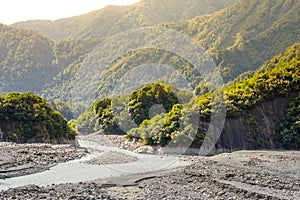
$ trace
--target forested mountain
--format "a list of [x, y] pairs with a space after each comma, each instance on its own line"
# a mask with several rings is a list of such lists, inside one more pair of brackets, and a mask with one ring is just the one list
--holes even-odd
[[[50, 100], [57, 100], [69, 103], [72, 99], [71, 93], [76, 74], [84, 61], [89, 55], [98, 53], [94, 48], [109, 36], [127, 29], [159, 23], [160, 18], [167, 22], [186, 19], [193, 15], [203, 14], [206, 8], [211, 12], [236, 1], [191, 1], [187, 2], [175, 0], [170, 8], [168, 1], [145, 0], [131, 6], [120, 7], [116, 6], [110, 6], [85, 15], [46, 23], [51, 24], [46, 26], [43, 21], [39, 21], [49, 34], [53, 34], [50, 29], [64, 35], [56, 39], [77, 37], [82, 38], [96, 37], [92, 39], [75, 39], [56, 41], [50, 39], [35, 31], [17, 28], [10, 26], [0, 25], [0, 69], [1, 91], [26, 91], [30, 90]], [[299, 41], [300, 21], [300, 2], [296, 0], [254, 0], [250, 2], [245, 0], [240, 0], [239, 2], [217, 12], [207, 15], [197, 17], [187, 21], [156, 25], [155, 28], [168, 28], [186, 34], [206, 48], [222, 72], [223, 77], [225, 82], [235, 79], [239, 75], [250, 70], [255, 70], [267, 60], [282, 52], [289, 46]], [[195, 73], [192, 64], [170, 52], [165, 52], [155, 49], [145, 49], [141, 48], [122, 56], [113, 62], [106, 70], [92, 74], [90, 80], [96, 81], [99, 87], [94, 94], [109, 93], [114, 85], [127, 70], [135, 66], [147, 63], [154, 63], [172, 66], [185, 76], [194, 88], [201, 83], [202, 77]], [[89, 62], [92, 68], [97, 65], [99, 60], [94, 62]], [[137, 17], [137, 13], [142, 13], [141, 18]], [[142, 19], [140, 23], [136, 23], [136, 19]], [[23, 24], [35, 24], [35, 22], [27, 22]], [[118, 47], [123, 44], [113, 44]], [[151, 13], [156, 15], [151, 18]], [[180, 11], [173, 13], [175, 9]], [[87, 84], [85, 90], [89, 89]], [[60, 28], [65, 28], [66, 32]], [[165, 8], [169, 6], [169, 10]]]
[[58, 73], [61, 69], [51, 64], [55, 59], [53, 48], [54, 43], [47, 38], [34, 31], [12, 28], [4, 25], [0, 25], [0, 82], [1, 86], [0, 87], [2, 91], [24, 91], [28, 90], [39, 91], [47, 82], [51, 81], [52, 77]]
[[94, 40], [74, 40], [55, 42], [42, 35], [35, 31], [28, 30], [5, 26], [0, 24], [0, 90], [5, 92], [16, 91], [32, 91], [37, 93], [41, 93], [42, 89], [46, 87], [50, 82], [54, 80], [54, 77], [64, 72], [65, 69], [74, 62], [79, 62], [81, 57], [92, 50], [94, 46]]
[[[208, 50], [209, 55], [213, 57], [223, 76], [224, 82], [230, 81], [248, 70], [254, 70], [261, 65], [267, 60], [280, 53], [289, 46], [299, 41], [300, 30], [299, 15], [300, 6], [299, 1], [273, 0], [272, 1], [264, 0], [254, 0], [250, 3], [245, 0], [241, 0], [236, 4], [212, 14], [198, 17], [188, 21], [171, 24], [159, 25], [157, 27], [165, 27], [173, 29], [188, 35], [197, 41]], [[97, 94], [106, 94], [110, 93], [115, 83], [129, 70], [137, 66], [148, 63], [154, 63], [167, 65], [179, 69], [180, 73], [191, 73], [186, 77], [192, 77], [189, 81], [195, 86], [200, 83], [201, 79], [194, 73], [190, 64], [173, 54], [157, 50], [152, 50], [139, 49], [123, 56], [103, 72], [101, 77], [95, 78], [95, 77], [90, 80], [99, 80], [99, 85]], [[61, 86], [53, 82], [51, 89], [57, 91]], [[147, 38], [143, 38], [140, 40], [147, 40]], [[136, 38], [137, 41], [141, 38]]]
[[[158, 27], [164, 27], [174, 29], [191, 37], [203, 46], [213, 58], [221, 71], [225, 82], [229, 81], [241, 74], [249, 70], [254, 70], [261, 65], [267, 60], [280, 53], [289, 46], [299, 41], [300, 29], [300, 2], [297, 0], [286, 1], [288, 0], [254, 0], [250, 2], [245, 0], [242, 0], [237, 3], [210, 15], [200, 16], [188, 21], [179, 22], [172, 24], [159, 25]], [[118, 63], [121, 65], [126, 65], [126, 59], [123, 63]], [[138, 54], [141, 52], [134, 52]]]
[[[300, 74], [300, 43], [297, 43], [288, 49], [284, 54], [275, 57], [264, 65], [251, 76], [226, 87], [224, 91], [227, 115], [221, 137], [216, 147], [218, 149], [241, 149], [264, 148], [275, 148], [284, 146], [285, 148], [296, 149], [300, 148], [299, 116]], [[164, 146], [170, 142], [186, 140], [193, 140], [193, 145], [197, 146], [203, 144], [203, 139], [208, 129], [211, 117], [217, 107], [213, 107], [212, 97], [220, 91], [217, 90], [195, 98], [186, 106], [177, 103], [173, 95], [175, 91], [162, 84], [155, 84], [153, 85], [148, 85], [125, 97], [118, 97], [120, 101], [112, 99], [107, 99], [101, 100], [95, 103], [84, 113], [79, 118], [79, 129], [95, 131], [100, 128], [107, 132], [122, 133], [117, 125], [118, 120], [125, 114], [113, 112], [120, 109], [121, 104], [112, 103], [113, 101], [122, 102], [128, 106], [124, 108], [124, 112], [128, 112], [133, 120], [138, 124], [138, 128], [130, 129], [127, 133], [128, 138], [137, 138], [145, 144], [158, 145]], [[180, 124], [186, 115], [183, 113], [190, 113], [194, 109], [198, 109], [200, 122], [198, 125], [196, 140], [189, 135], [193, 127], [188, 126], [180, 127]], [[156, 115], [150, 115], [149, 107], [158, 102], [166, 108], [167, 114], [156, 113]], [[157, 94], [165, 94], [166, 96], [156, 99]], [[161, 92], [163, 87], [168, 93]], [[217, 104], [217, 106], [222, 106], [222, 104]], [[151, 120], [148, 116], [152, 116]], [[182, 139], [177, 140], [177, 137]]]
[[[297, 0], [286, 1], [288, 0], [254, 0], [250, 2], [245, 0], [242, 0], [237, 3], [213, 14], [197, 17], [191, 20], [172, 24], [159, 25], [158, 27], [164, 27], [174, 29], [191, 37], [202, 45], [214, 59], [222, 74], [225, 83], [235, 78], [239, 75], [250, 70], [255, 70], [267, 60], [280, 53], [289, 46], [299, 41], [300, 29], [300, 2]], [[160, 52], [160, 56], [154, 54], [150, 50], [147, 54], [143, 48], [126, 57], [122, 57], [122, 60], [113, 66], [115, 70], [113, 73], [107, 73], [109, 77], [104, 78], [107, 80], [113, 80], [119, 72], [117, 69], [134, 63], [144, 62], [156, 59], [160, 64], [163, 59], [163, 61], [173, 66], [175, 64], [172, 60], [166, 61], [165, 57], [171, 57], [166, 53], [164, 54]]]
[[286, 48], [294, 43], [299, 41], [300, 29], [300, 0], [254, 0], [250, 1], [242, 0], [237, 3], [221, 11], [205, 16], [200, 16], [189, 21], [165, 26], [173, 28], [192, 37], [205, 47], [221, 69], [225, 82], [246, 71], [255, 69], [267, 60], [280, 53]]
[[37, 30], [55, 40], [59, 40], [77, 38], [94, 38], [111, 36], [121, 32], [140, 27], [146, 27], [161, 23], [176, 22], [190, 19], [197, 16], [212, 13], [238, 1], [236, 0], [191, 0], [187, 1], [173, 0], [141, 0], [141, 1], [130, 6], [108, 6], [104, 8], [84, 15], [53, 21], [46, 21], [42, 20], [22, 22], [14, 24], [15, 27], [26, 28]]

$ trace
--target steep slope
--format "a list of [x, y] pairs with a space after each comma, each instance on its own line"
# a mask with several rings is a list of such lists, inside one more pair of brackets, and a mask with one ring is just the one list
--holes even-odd
[[38, 91], [60, 70], [51, 64], [55, 57], [52, 48], [54, 43], [47, 38], [40, 35], [36, 31], [23, 30], [0, 25], [0, 73], [1, 71], [0, 80], [0, 87], [2, 91], [28, 91], [26, 90]]
[[174, 22], [190, 19], [197, 16], [211, 13], [226, 7], [231, 4], [236, 2], [238, 0], [191, 0], [187, 1], [173, 0], [141, 0], [140, 2], [129, 6], [108, 6], [102, 9], [80, 16], [58, 20], [53, 22], [51, 21], [41, 21], [41, 20], [16, 23], [14, 26], [23, 28], [27, 28], [37, 30], [51, 38], [57, 40], [76, 38], [105, 37], [114, 35], [121, 32], [140, 27], [146, 27], [161, 23]]
[[56, 42], [53, 50], [55, 53], [55, 62], [53, 62], [54, 65], [59, 66], [61, 70], [49, 81], [47, 83], [38, 94], [40, 94], [49, 100], [53, 101], [58, 100], [65, 102], [70, 102], [71, 96], [70, 92], [72, 91], [73, 84], [74, 84], [73, 80], [84, 59], [92, 49], [102, 40], [85, 39], [87, 40], [69, 40]]
[[167, 26], [187, 34], [202, 44], [214, 58], [216, 62], [222, 70], [225, 81], [227, 81], [246, 71], [255, 69], [267, 60], [280, 53], [289, 46], [299, 41], [300, 29], [300, 0], [255, 0], [251, 1], [241, 0], [238, 3], [211, 15], [198, 17], [189, 21]]
[[[270, 1], [266, 0], [254, 0], [250, 2], [242, 0], [237, 3], [216, 13], [198, 17], [189, 21], [155, 26], [174, 29], [188, 35], [200, 43], [208, 52], [213, 59], [220, 70], [225, 83], [231, 81], [241, 74], [250, 70], [255, 70], [267, 60], [278, 54], [291, 45], [299, 41], [300, 29], [300, 2], [293, 0], [274, 0]], [[202, 77], [198, 77], [191, 69], [191, 64], [183, 61], [168, 52], [139, 49], [128, 55], [124, 55], [118, 60], [112, 64], [110, 68], [103, 72], [99, 82], [98, 94], [107, 94], [121, 76], [136, 66], [148, 63], [154, 63], [166, 65], [181, 69], [177, 66], [190, 66], [183, 69], [190, 72], [188, 76], [193, 77], [190, 81], [194, 86], [200, 83]], [[147, 41], [147, 37], [142, 39]], [[141, 38], [136, 38], [137, 41]], [[201, 89], [196, 90], [201, 92]]]
[[[108, 69], [104, 70], [98, 80], [98, 86], [96, 95], [100, 98], [112, 93], [112, 91], [116, 85], [120, 80], [120, 78], [124, 76], [126, 77], [126, 73], [130, 72], [129, 73], [131, 77], [137, 76], [134, 70], [142, 67], [144, 74], [139, 75], [146, 78], [137, 80], [122, 80], [124, 85], [133, 87], [138, 87], [138, 85], [144, 85], [146, 79], [156, 78], [162, 80], [167, 80], [169, 84], [178, 84], [183, 81], [179, 78], [183, 78], [189, 82], [191, 87], [194, 88], [198, 85], [203, 78], [195, 68], [186, 60], [173, 53], [162, 51], [164, 50], [150, 49], [140, 49], [124, 56], [112, 64]], [[151, 66], [154, 62], [155, 64], [152, 68]], [[177, 74], [173, 73], [176, 69]], [[130, 90], [130, 88], [126, 88], [124, 89]], [[137, 73], [142, 70], [137, 70]], [[180, 74], [180, 77], [175, 75]]]
[[[299, 16], [300, 5], [298, 0], [254, 0], [250, 2], [242, 0], [237, 3], [216, 13], [198, 17], [192, 20], [169, 24], [158, 25], [154, 27], [167, 27], [189, 35], [205, 47], [213, 58], [222, 72], [225, 82], [232, 80], [240, 74], [249, 70], [253, 70], [275, 55], [281, 53], [284, 49], [298, 41], [300, 33]], [[69, 103], [72, 97], [70, 93], [76, 73], [91, 50], [105, 38], [70, 40], [55, 42], [50, 40], [36, 32], [9, 27], [3, 26], [0, 37], [2, 42], [0, 46], [2, 59], [0, 67], [2, 71], [1, 77], [2, 91], [21, 91], [32, 90], [52, 100], [61, 100]], [[185, 68], [178, 67], [180, 73], [192, 78], [189, 82], [194, 86], [201, 82], [201, 77], [189, 70], [192, 66], [183, 60], [179, 60], [171, 54], [161, 52], [157, 55], [156, 50], [147, 52], [143, 49], [138, 49], [128, 55], [124, 55], [103, 72], [92, 74], [91, 80], [99, 81], [98, 93], [109, 93], [108, 88], [112, 88], [122, 73], [126, 72], [126, 68], [147, 63], [168, 64], [176, 66], [188, 66]], [[94, 20], [92, 16], [89, 21], [84, 18], [82, 23], [86, 24], [88, 29], [84, 26], [80, 27], [75, 20], [72, 27], [79, 27], [85, 37], [94, 37], [98, 33], [106, 35], [114, 34], [124, 28], [119, 23], [119, 27], [110, 24], [108, 28], [100, 27], [100, 31], [90, 25], [97, 22], [106, 25], [103, 21]], [[149, 0], [124, 8], [131, 14], [136, 12], [130, 12], [126, 9], [143, 10], [142, 21], [150, 17], [149, 7], [154, 8], [160, 5], [166, 7], [170, 4], [160, 4], [156, 1]], [[115, 16], [123, 12], [121, 8], [115, 6], [106, 8], [100, 12], [99, 16], [108, 16], [110, 12]], [[184, 9], [179, 6], [182, 2], [178, 2], [171, 9], [179, 9], [178, 18], [173, 16], [169, 18], [162, 14], [161, 18], [166, 20], [171, 18], [182, 19]], [[117, 20], [126, 20], [130, 26], [136, 26], [134, 20], [139, 18], [134, 15], [133, 19], [121, 18]], [[35, 39], [40, 38], [30, 46], [30, 38], [33, 33]], [[194, 4], [196, 0], [190, 4], [192, 9], [199, 10]], [[17, 48], [21, 43], [31, 48]], [[72, 29], [72, 33], [66, 34], [77, 34], [78, 29]], [[92, 66], [97, 66], [97, 61], [88, 63]], [[63, 20], [74, 20], [81, 17], [76, 17]], [[153, 9], [158, 13], [163, 12], [159, 9]], [[99, 73], [103, 74], [103, 78], [98, 77]], [[15, 47], [7, 49], [8, 45]], [[93, 15], [98, 15], [96, 10]]]
[[49, 83], [51, 83], [55, 77], [67, 69], [69, 65], [71, 65], [93, 49], [95, 40], [72, 40], [57, 42], [51, 40], [35, 31], [20, 29], [3, 25], [0, 25], [0, 90], [5, 92], [16, 91], [32, 91], [36, 93], [41, 94], [42, 89], [49, 87]]

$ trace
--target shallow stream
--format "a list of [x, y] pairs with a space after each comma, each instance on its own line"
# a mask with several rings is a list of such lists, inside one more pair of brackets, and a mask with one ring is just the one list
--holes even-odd
[[[40, 186], [45, 186], [53, 184], [68, 183], [74, 183], [90, 181], [97, 179], [127, 175], [151, 172], [162, 171], [188, 165], [189, 163], [174, 156], [148, 155], [135, 153], [115, 147], [111, 147], [101, 146], [94, 142], [79, 140], [80, 146], [87, 148], [91, 153], [85, 157], [57, 165], [44, 172], [28, 175], [0, 180], [0, 190], [2, 190], [32, 184]], [[101, 155], [109, 152], [116, 152], [131, 156], [136, 157], [138, 161], [127, 163], [98, 165], [88, 164], [87, 161], [97, 158], [101, 159]]]

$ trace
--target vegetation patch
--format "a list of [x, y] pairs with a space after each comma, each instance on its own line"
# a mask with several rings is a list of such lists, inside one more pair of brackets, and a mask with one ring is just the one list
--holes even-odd
[[76, 136], [76, 132], [68, 126], [67, 121], [58, 111], [54, 110], [51, 106], [47, 104], [45, 100], [31, 93], [10, 93], [0, 96], [0, 126], [1, 130], [2, 140], [7, 141], [22, 142], [62, 142], [67, 141], [74, 140]]

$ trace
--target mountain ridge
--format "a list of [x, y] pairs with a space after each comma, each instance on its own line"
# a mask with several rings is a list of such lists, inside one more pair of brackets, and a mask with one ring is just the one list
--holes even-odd
[[225, 82], [248, 70], [253, 70], [261, 65], [267, 60], [280, 53], [289, 46], [299, 41], [300, 29], [300, 12], [298, 8], [300, 8], [300, 1], [296, 0], [263, 0], [259, 1], [257, 0], [249, 2], [242, 0], [237, 3], [210, 15], [200, 16], [188, 21], [184, 22], [166, 25], [168, 27], [184, 33], [193, 38], [201, 44], [215, 60], [222, 72]]
[[211, 1], [207, 0], [191, 0], [187, 3], [191, 6], [186, 6], [187, 2], [176, 0], [161, 1], [155, 0], [143, 0], [130, 6], [107, 6], [101, 9], [82, 15], [69, 18], [61, 19], [54, 21], [45, 21], [31, 21], [15, 23], [12, 26], [23, 28], [35, 29], [55, 40], [97, 37], [104, 37], [111, 36], [124, 31], [135, 28], [152, 26], [152, 25], [169, 22], [173, 22], [190, 19], [199, 15], [207, 14], [223, 8], [237, 1], [238, 0], [215, 0]]
[[[239, 2], [219, 11], [215, 13], [194, 18], [190, 20], [173, 23], [155, 25], [155, 27], [167, 27], [188, 35], [208, 49], [208, 53], [213, 57], [218, 67], [222, 72], [225, 82], [230, 81], [234, 79], [241, 74], [250, 70], [254, 70], [265, 62], [265, 61], [282, 52], [289, 46], [300, 40], [298, 37], [300, 29], [299, 24], [299, 10], [300, 6], [299, 1], [293, 0], [274, 0], [270, 1], [264, 0], [256, 0], [249, 2], [245, 0], [240, 0]], [[93, 50], [95, 46], [106, 38], [88, 39], [72, 39], [61, 41], [57, 41], [51, 40], [36, 31], [29, 32], [25, 29], [19, 29], [12, 26], [8, 26], [2, 25], [2, 32], [0, 32], [0, 39], [2, 42], [0, 46], [0, 51], [3, 58], [0, 62], [1, 72], [1, 89], [8, 91], [25, 91], [30, 90], [50, 99], [70, 102], [72, 97], [69, 93], [72, 87], [72, 78], [77, 72], [86, 56]], [[129, 63], [135, 60], [126, 60], [125, 54], [123, 60], [117, 61], [118, 66]], [[150, 54], [142, 53], [146, 60], [151, 60]], [[21, 40], [26, 48], [17, 48]], [[109, 79], [111, 73], [108, 72], [114, 68], [110, 68], [106, 71]], [[40, 40], [44, 41], [49, 47], [45, 48]], [[9, 44], [14, 47], [9, 50], [5, 47]], [[36, 36], [25, 36], [29, 33]], [[134, 55], [128, 55], [128, 57], [134, 58]], [[34, 48], [27, 48], [34, 44]], [[261, 19], [261, 15], [266, 17]], [[31, 44], [35, 39], [38, 40]], [[40, 70], [43, 68], [47, 70]], [[99, 77], [92, 77], [96, 79]]]

